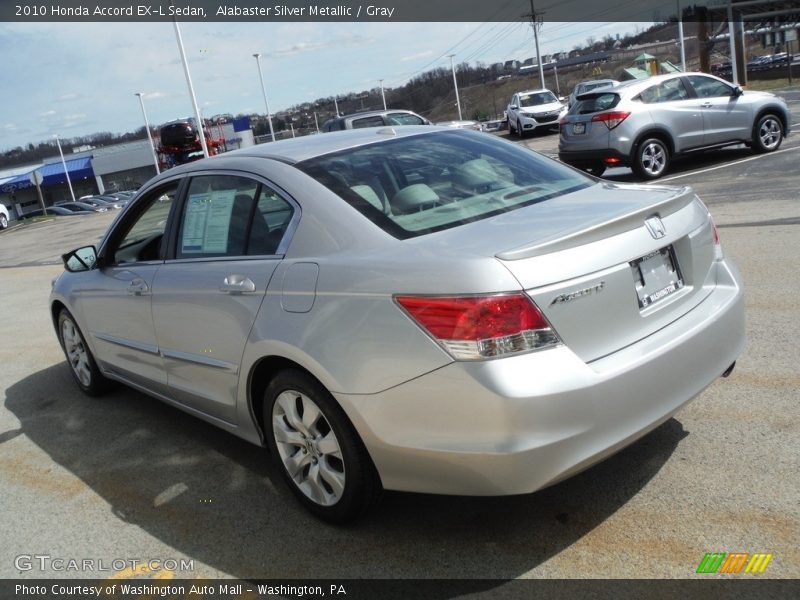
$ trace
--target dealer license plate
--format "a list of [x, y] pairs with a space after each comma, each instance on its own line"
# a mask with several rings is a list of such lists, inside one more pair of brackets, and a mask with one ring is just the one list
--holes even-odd
[[573, 134], [584, 134], [585, 132], [585, 124], [583, 123], [576, 123], [574, 124], [573, 125]]
[[673, 247], [667, 246], [635, 260], [630, 263], [635, 285], [640, 309], [644, 309], [668, 297], [683, 288], [684, 284], [676, 258]]

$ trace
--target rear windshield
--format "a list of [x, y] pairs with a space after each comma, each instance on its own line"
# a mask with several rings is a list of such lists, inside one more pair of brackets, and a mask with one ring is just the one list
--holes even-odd
[[388, 233], [401, 240], [451, 228], [513, 210], [588, 187], [594, 183], [591, 179], [559, 163], [521, 147], [486, 134], [464, 130], [441, 131], [389, 140], [307, 160], [296, 166], [340, 196], [349, 204]]
[[581, 97], [574, 105], [570, 112], [572, 114], [589, 114], [611, 109], [615, 107], [620, 100], [620, 96], [614, 93], [606, 92], [598, 92]]

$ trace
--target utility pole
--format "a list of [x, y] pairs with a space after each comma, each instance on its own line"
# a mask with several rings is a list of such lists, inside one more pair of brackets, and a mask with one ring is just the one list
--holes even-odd
[[463, 120], [462, 113], [461, 105], [459, 95], [455, 69], [453, 60], [454, 54], [449, 54], [451, 69], [452, 73], [456, 99], [458, 111], [458, 116], [459, 120]]
[[676, 0], [677, 12], [678, 27], [679, 37], [680, 53], [681, 61], [681, 70], [686, 73], [686, 62], [685, 49], [684, 32], [683, 25], [682, 14], [680, 6], [680, 0]]
[[531, 12], [523, 16], [530, 17], [534, 33], [537, 62], [541, 89], [545, 89], [545, 81], [539, 46], [538, 31], [542, 24], [542, 18], [544, 13], [542, 12], [536, 13], [534, 5], [534, 0], [530, 0]]
[[384, 88], [383, 83], [384, 79], [379, 79], [381, 80], [378, 80], [380, 84], [382, 101], [383, 101], [383, 106], [384, 110], [387, 110], [387, 106], [386, 101]]

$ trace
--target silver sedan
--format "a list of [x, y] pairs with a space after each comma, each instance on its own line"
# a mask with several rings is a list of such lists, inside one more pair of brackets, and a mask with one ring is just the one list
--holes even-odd
[[729, 373], [745, 342], [741, 276], [722, 252], [714, 223], [700, 199], [687, 187], [620, 185], [601, 181], [499, 138], [471, 131], [411, 126], [375, 128], [291, 140], [245, 149], [171, 169], [146, 184], [97, 245], [64, 254], [66, 270], [55, 282], [50, 300], [53, 322], [77, 385], [88, 394], [102, 394], [113, 381], [129, 385], [260, 446], [266, 446], [299, 500], [319, 517], [336, 522], [352, 520], [372, 506], [382, 489], [448, 494], [495, 495], [530, 493], [580, 471], [656, 428], [721, 375]]

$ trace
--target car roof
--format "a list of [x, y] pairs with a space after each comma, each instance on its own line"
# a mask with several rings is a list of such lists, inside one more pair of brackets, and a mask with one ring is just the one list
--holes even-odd
[[[330, 132], [331, 134], [306, 136], [266, 143], [225, 153], [218, 158], [249, 157], [268, 158], [292, 164], [316, 157], [352, 148], [388, 140], [428, 134], [435, 132], [454, 132], [453, 128], [422, 125], [414, 125], [392, 126], [385, 126]], [[173, 173], [179, 169], [189, 171], [195, 166], [202, 163], [202, 168], [208, 168], [210, 164], [202, 160], [168, 170]], [[213, 157], [207, 160], [213, 161], [218, 157]]]
[[517, 92], [517, 94], [531, 94], [536, 93], [547, 92], [554, 93], [550, 90], [545, 88], [539, 88], [541, 89], [536, 89]]

